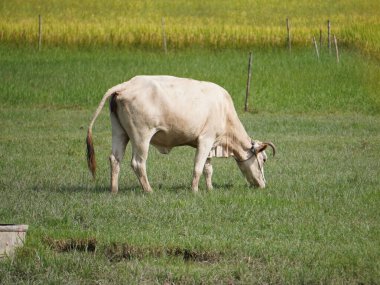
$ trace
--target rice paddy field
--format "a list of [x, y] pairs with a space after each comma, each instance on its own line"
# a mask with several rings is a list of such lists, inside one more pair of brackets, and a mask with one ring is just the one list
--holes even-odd
[[327, 21], [331, 20], [331, 33], [336, 35], [341, 45], [356, 47], [365, 52], [377, 56], [380, 52], [380, 2], [375, 0], [364, 0], [359, 2], [354, 0], [326, 1], [285, 1], [271, 0], [266, 2], [247, 0], [229, 1], [225, 0], [199, 1], [171, 0], [97, 1], [85, 0], [81, 2], [69, 0], [63, 1], [15, 0], [0, 2], [0, 41], [20, 44], [38, 45], [38, 15], [42, 16], [43, 45], [53, 46], [130, 46], [158, 48], [162, 46], [162, 17], [165, 21], [165, 31], [170, 49], [198, 46], [216, 48], [244, 48], [256, 46], [285, 46], [287, 37], [286, 26], [286, 18], [290, 19], [292, 43], [299, 46], [310, 46], [313, 35], [318, 38], [321, 30], [323, 34], [323, 44], [327, 47]]
[[[0, 1], [0, 223], [29, 224], [26, 242], [13, 257], [0, 259], [0, 284], [378, 284], [380, 279], [380, 124], [379, 1], [337, 1], [333, 3], [298, 1], [264, 1], [135, 1], [15, 1]], [[176, 148], [168, 155], [161, 155], [152, 147], [149, 153], [147, 172], [154, 191], [150, 196], [143, 193], [130, 166], [131, 150], [129, 145], [122, 165], [119, 194], [110, 194], [108, 157], [112, 146], [108, 110], [104, 110], [93, 129], [98, 166], [97, 180], [93, 180], [87, 169], [85, 154], [85, 139], [88, 123], [106, 89], [138, 74], [168, 74], [215, 82], [228, 90], [247, 132], [255, 139], [270, 140], [277, 146], [276, 158], [269, 157], [265, 169], [268, 184], [266, 189], [255, 189], [248, 186], [233, 159], [214, 159], [214, 191], [208, 192], [202, 179], [198, 195], [190, 191], [194, 148]], [[332, 31], [339, 39], [340, 62], [326, 47], [326, 20], [331, 19]], [[248, 112], [243, 112], [249, 51], [253, 53], [251, 93]], [[318, 60], [311, 42], [311, 36], [319, 37], [319, 28], [323, 28], [323, 44]], [[293, 46], [291, 53], [287, 48], [285, 19], [291, 18]], [[164, 16], [169, 53], [163, 53], [161, 22]], [[42, 50], [38, 51], [38, 14], [43, 20]]]

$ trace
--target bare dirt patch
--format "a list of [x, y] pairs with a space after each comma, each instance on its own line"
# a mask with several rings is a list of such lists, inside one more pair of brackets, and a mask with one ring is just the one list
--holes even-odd
[[66, 239], [54, 239], [49, 237], [45, 237], [43, 240], [45, 244], [46, 244], [52, 249], [58, 252], [67, 252], [74, 251], [89, 252], [93, 252], [95, 251], [97, 246], [97, 242], [95, 238], [76, 239], [72, 238]]

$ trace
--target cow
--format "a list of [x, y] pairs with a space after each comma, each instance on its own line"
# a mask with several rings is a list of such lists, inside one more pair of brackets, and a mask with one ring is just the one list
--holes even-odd
[[110, 115], [112, 130], [112, 152], [109, 158], [111, 171], [111, 192], [118, 193], [118, 180], [121, 162], [125, 153], [126, 146], [130, 142], [132, 146], [132, 158], [131, 165], [142, 187], [145, 192], [153, 192], [147, 177], [146, 164], [150, 144], [157, 148], [160, 153], [167, 154], [176, 146], [190, 146], [196, 148], [192, 182], [191, 187], [194, 192], [198, 192], [198, 186], [202, 171], [205, 176], [207, 189], [212, 189], [212, 176], [213, 170], [210, 159], [215, 156], [233, 157], [244, 176], [252, 186], [264, 188], [266, 184], [264, 173], [264, 162], [268, 159], [265, 150], [268, 146], [272, 148], [273, 156], [275, 155], [275, 146], [270, 142], [261, 142], [250, 138], [238, 117], [232, 100], [229, 94], [225, 89], [214, 83], [170, 76], [146, 76], [140, 75], [113, 87], [106, 92], [98, 106], [89, 126], [86, 140], [87, 144], [87, 155], [88, 167], [95, 178], [96, 166], [95, 155], [92, 136], [92, 128], [106, 101], [110, 98]]

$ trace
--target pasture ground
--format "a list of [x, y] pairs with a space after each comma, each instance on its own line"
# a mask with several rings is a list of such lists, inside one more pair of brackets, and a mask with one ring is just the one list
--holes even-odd
[[[339, 65], [326, 52], [319, 63], [311, 50], [297, 50], [292, 53], [276, 50], [254, 52], [253, 87], [254, 97], [250, 99], [250, 113], [242, 113], [245, 88], [247, 51], [223, 51], [191, 50], [163, 55], [147, 51], [125, 50], [95, 50], [81, 51], [50, 49], [38, 54], [26, 49], [1, 46], [0, 51], [0, 119], [1, 125], [0, 146], [0, 215], [2, 223], [24, 223], [30, 225], [25, 246], [17, 252], [16, 258], [0, 261], [0, 283], [38, 284], [55, 283], [87, 284], [148, 283], [229, 283], [233, 284], [296, 283], [368, 284], [380, 281], [379, 172], [380, 135], [379, 67], [377, 62], [373, 62], [352, 51], [344, 51]], [[131, 151], [128, 147], [120, 181], [120, 192], [114, 196], [108, 192], [108, 157], [110, 149], [110, 130], [107, 110], [103, 111], [95, 126], [94, 135], [98, 166], [98, 179], [93, 182], [86, 168], [84, 140], [88, 123], [103, 93], [113, 85], [126, 80], [133, 74], [171, 74], [213, 81], [225, 87], [231, 94], [248, 133], [261, 140], [272, 140], [278, 148], [278, 155], [268, 160], [265, 170], [269, 185], [265, 190], [248, 188], [233, 160], [213, 160], [215, 191], [207, 192], [203, 184], [197, 196], [190, 191], [190, 186], [194, 149], [179, 147], [166, 157], [151, 148], [148, 165], [148, 176], [155, 192], [151, 195], [143, 194], [129, 165]]]

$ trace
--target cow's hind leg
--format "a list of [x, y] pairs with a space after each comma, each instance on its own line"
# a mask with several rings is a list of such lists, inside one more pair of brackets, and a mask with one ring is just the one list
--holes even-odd
[[146, 163], [148, 155], [150, 138], [151, 137], [139, 140], [136, 140], [138, 143], [133, 142], [132, 145], [133, 156], [132, 158], [131, 165], [142, 187], [145, 192], [152, 192], [152, 189], [150, 185], [147, 177], [146, 168]]
[[198, 145], [195, 158], [192, 185], [192, 190], [197, 193], [200, 177], [205, 166], [208, 155], [211, 149], [213, 144], [213, 140], [201, 140]]
[[213, 188], [212, 184], [212, 180], [213, 168], [211, 162], [211, 158], [207, 158], [206, 162], [204, 166], [203, 173], [205, 177], [207, 189], [210, 190], [214, 189]]
[[127, 134], [121, 126], [116, 116], [111, 112], [112, 135], [112, 152], [109, 158], [110, 164], [111, 188], [112, 193], [118, 193], [118, 181], [120, 170], [120, 165], [125, 153], [125, 150], [129, 140]]

